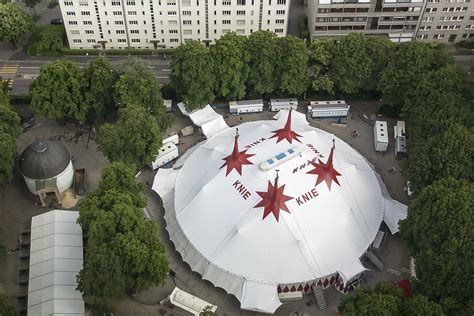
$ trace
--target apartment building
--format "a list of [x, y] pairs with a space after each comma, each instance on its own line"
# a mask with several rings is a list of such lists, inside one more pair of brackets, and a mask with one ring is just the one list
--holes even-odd
[[469, 0], [308, 0], [308, 22], [311, 38], [342, 36], [354, 31], [370, 35], [386, 36], [395, 42], [402, 42], [416, 39], [429, 42], [438, 41], [448, 43], [474, 37], [474, 3]]
[[417, 40], [428, 42], [435, 41], [447, 43], [454, 43], [463, 40], [469, 39], [474, 40], [474, 3], [469, 0], [428, 0], [424, 12], [416, 37]]
[[213, 42], [227, 32], [235, 32], [242, 35], [250, 35], [253, 31], [266, 30], [274, 32], [280, 36], [285, 36], [287, 31], [290, 0], [73, 0], [59, 0], [60, 6], [70, 47], [76, 49], [102, 48], [107, 49], [142, 48], [173, 48], [186, 41], [193, 39], [209, 44]]
[[315, 39], [319, 37], [342, 36], [354, 31], [372, 35], [387, 36], [395, 42], [400, 42], [409, 41], [415, 36], [418, 25], [420, 21], [424, 4], [423, 0], [309, 0], [308, 7], [308, 24], [311, 38]]

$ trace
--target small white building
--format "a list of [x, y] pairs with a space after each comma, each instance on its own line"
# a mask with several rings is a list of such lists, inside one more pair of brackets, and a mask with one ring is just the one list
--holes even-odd
[[311, 101], [308, 107], [308, 113], [311, 118], [332, 118], [347, 117], [350, 107], [344, 100], [332, 100], [330, 101]]
[[18, 161], [18, 168], [24, 179], [27, 187], [30, 192], [41, 197], [41, 195], [51, 192], [58, 194], [64, 192], [73, 185], [74, 171], [70, 153], [62, 144], [53, 141], [45, 140], [36, 141], [25, 148]]
[[172, 100], [164, 100], [164, 104], [167, 110], [167, 112], [171, 112], [172, 110]]
[[298, 100], [294, 98], [288, 98], [284, 99], [270, 99], [270, 111], [291, 110], [289, 109], [296, 110], [297, 110], [298, 102]]
[[388, 137], [388, 133], [387, 122], [385, 121], [375, 121], [374, 128], [374, 141], [375, 151], [380, 152], [384, 152], [387, 150], [389, 141]]
[[255, 99], [257, 100], [251, 100], [233, 101], [229, 102], [229, 113], [232, 114], [237, 114], [237, 115], [245, 113], [251, 113], [262, 112], [263, 110], [263, 100], [259, 99]]
[[156, 157], [155, 161], [151, 163], [151, 166], [152, 170], [156, 170], [158, 168], [175, 159], [179, 156], [178, 147], [172, 142], [168, 142], [170, 143], [164, 143], [162, 147], [159, 149], [159, 153]]

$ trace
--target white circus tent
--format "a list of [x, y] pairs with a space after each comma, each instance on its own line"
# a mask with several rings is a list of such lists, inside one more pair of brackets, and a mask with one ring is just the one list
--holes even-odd
[[280, 306], [279, 292], [295, 291], [310, 292], [315, 286], [326, 287], [333, 285], [342, 292], [347, 291], [365, 268], [360, 261], [373, 242], [382, 221], [388, 218], [391, 231], [406, 214], [406, 207], [384, 195], [372, 166], [353, 148], [333, 135], [310, 126], [302, 115], [288, 115], [288, 111], [282, 111], [275, 121], [261, 121], [242, 124], [236, 128], [225, 129], [199, 145], [189, 156], [180, 169], [162, 169], [156, 176], [153, 188], [162, 198], [165, 211], [166, 228], [177, 250], [192, 269], [217, 286], [236, 296], [244, 309], [272, 313]]

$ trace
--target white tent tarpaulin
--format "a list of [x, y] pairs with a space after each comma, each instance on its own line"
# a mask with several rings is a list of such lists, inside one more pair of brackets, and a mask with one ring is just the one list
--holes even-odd
[[[244, 309], [272, 313], [280, 306], [278, 291], [310, 291], [313, 286], [334, 286], [345, 291], [344, 285], [365, 269], [359, 260], [374, 240], [386, 211], [386, 203], [372, 166], [353, 148], [333, 135], [310, 126], [303, 115], [295, 114], [288, 125], [288, 111], [282, 111], [276, 120], [240, 124], [237, 139], [236, 128], [228, 128], [204, 142], [189, 155], [182, 168], [172, 175], [157, 173], [154, 188], [164, 199], [166, 228], [177, 250], [192, 269], [217, 286], [236, 296]], [[275, 168], [270, 166], [280, 159], [284, 161]], [[175, 181], [174, 191], [165, 181]], [[266, 163], [267, 169], [259, 168], [262, 163]]]
[[28, 315], [68, 315], [75, 316], [84, 315], [85, 311], [84, 304], [81, 293], [76, 290], [77, 284], [76, 276], [82, 268], [83, 260], [82, 228], [76, 223], [79, 213], [75, 211], [55, 210], [32, 217], [31, 230], [30, 259], [30, 266], [28, 292]]
[[196, 126], [200, 127], [203, 133], [208, 139], [224, 130], [228, 129], [229, 127], [223, 119], [222, 115], [218, 114], [214, 111], [209, 104], [202, 109], [194, 111], [188, 115], [192, 121]]

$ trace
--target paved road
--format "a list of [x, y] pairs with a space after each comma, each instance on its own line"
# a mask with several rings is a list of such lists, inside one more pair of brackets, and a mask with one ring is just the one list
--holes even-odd
[[[30, 59], [28, 60], [10, 60], [6, 62], [0, 62], [0, 76], [4, 80], [10, 79], [9, 83], [12, 88], [12, 95], [26, 95], [29, 91], [29, 86], [39, 73], [42, 65], [52, 62], [52, 59]], [[158, 83], [162, 84], [170, 82], [169, 81], [170, 68], [171, 60], [164, 60], [155, 56], [143, 56], [142, 58], [146, 60], [150, 63], [150, 67], [153, 71], [157, 79]], [[69, 57], [67, 58], [79, 64], [80, 67], [87, 67], [88, 63], [97, 57]], [[126, 57], [120, 56], [109, 58], [112, 65], [116, 70], [123, 63]]]

